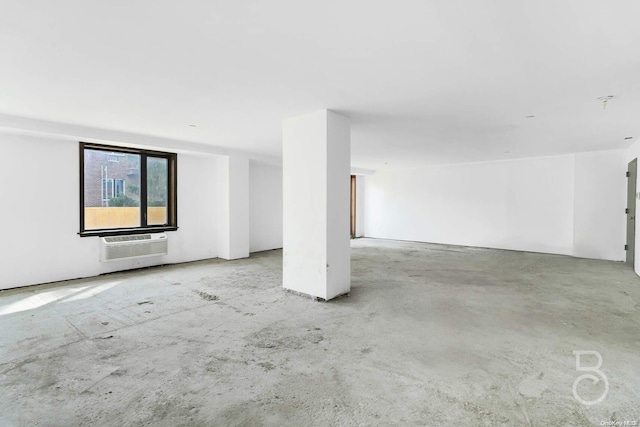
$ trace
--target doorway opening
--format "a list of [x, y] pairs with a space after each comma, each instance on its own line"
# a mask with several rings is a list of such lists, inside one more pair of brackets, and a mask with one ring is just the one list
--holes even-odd
[[351, 174], [350, 187], [350, 235], [353, 240], [356, 236], [356, 176]]
[[627, 176], [627, 206], [625, 211], [627, 220], [626, 241], [625, 249], [626, 251], [626, 263], [634, 267], [635, 251], [635, 227], [636, 205], [637, 159], [633, 159], [628, 165]]

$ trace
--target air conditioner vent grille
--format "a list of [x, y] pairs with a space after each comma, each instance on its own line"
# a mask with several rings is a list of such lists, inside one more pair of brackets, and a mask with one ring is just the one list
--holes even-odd
[[163, 255], [168, 254], [168, 240], [166, 234], [162, 233], [160, 234], [151, 234], [105, 237], [101, 238], [101, 261], [105, 262], [123, 259]]
[[121, 236], [105, 237], [105, 242], [109, 243], [122, 242], [136, 241], [145, 240], [150, 240], [152, 235], [148, 234], [142, 234], [140, 235], [131, 235]]

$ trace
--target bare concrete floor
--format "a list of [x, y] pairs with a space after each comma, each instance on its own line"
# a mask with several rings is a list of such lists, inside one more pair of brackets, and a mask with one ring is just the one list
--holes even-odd
[[[281, 287], [281, 251], [254, 254], [250, 259], [230, 262], [214, 260], [111, 275], [0, 293], [0, 426], [247, 425], [457, 425], [482, 426], [601, 425], [601, 421], [640, 421], [640, 280], [625, 264], [548, 255], [362, 239], [353, 242], [353, 287], [351, 295], [324, 304], [285, 292]], [[574, 350], [598, 350], [610, 390], [601, 403], [587, 407], [576, 400], [571, 387], [582, 372], [577, 372]], [[579, 398], [595, 401], [604, 391], [604, 381], [594, 384], [588, 378], [576, 384]], [[582, 366], [593, 366], [598, 360], [584, 356]]]

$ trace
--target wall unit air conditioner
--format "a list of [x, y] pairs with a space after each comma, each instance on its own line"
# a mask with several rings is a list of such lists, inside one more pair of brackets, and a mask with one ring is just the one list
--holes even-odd
[[164, 255], [168, 254], [168, 239], [166, 233], [146, 234], [119, 236], [101, 237], [101, 261], [105, 262], [125, 259]]

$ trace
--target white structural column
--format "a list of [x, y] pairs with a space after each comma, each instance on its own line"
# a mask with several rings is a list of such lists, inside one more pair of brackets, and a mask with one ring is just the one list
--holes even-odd
[[322, 110], [317, 112], [285, 120], [283, 126], [283, 280], [284, 288], [328, 300], [350, 291], [350, 122], [348, 118], [329, 110]]
[[218, 192], [219, 196], [218, 211], [218, 257], [230, 260], [234, 259], [245, 258], [249, 256], [249, 162], [248, 158], [240, 156], [221, 156], [218, 161]]

